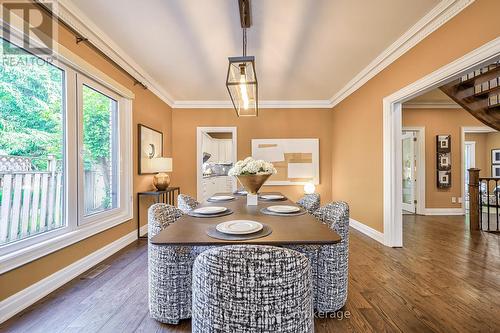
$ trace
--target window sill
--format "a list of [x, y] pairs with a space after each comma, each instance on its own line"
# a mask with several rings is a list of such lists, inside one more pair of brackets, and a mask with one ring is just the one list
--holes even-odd
[[55, 237], [10, 253], [0, 256], [0, 274], [7, 272], [21, 266], [59, 250], [69, 246], [118, 225], [133, 219], [132, 211], [130, 210], [107, 220], [81, 226], [76, 229]]

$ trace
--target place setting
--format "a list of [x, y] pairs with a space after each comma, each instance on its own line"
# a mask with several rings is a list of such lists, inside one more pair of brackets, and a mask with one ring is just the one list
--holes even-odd
[[272, 205], [274, 206], [265, 207], [260, 210], [260, 212], [267, 215], [282, 216], [298, 216], [303, 215], [307, 212], [305, 210], [300, 208], [301, 207], [286, 205]]
[[267, 201], [271, 202], [276, 201], [286, 201], [287, 199], [288, 198], [284, 196], [279, 194], [263, 194], [258, 196], [259, 200], [263, 201]]
[[236, 199], [234, 196], [230, 195], [214, 195], [216, 196], [212, 196], [207, 199], [208, 202], [225, 202], [232, 201]]
[[206, 207], [202, 207], [194, 209], [187, 214], [193, 217], [204, 218], [209, 218], [220, 217], [232, 214], [233, 212], [232, 210], [226, 207], [218, 206], [204, 206]]
[[271, 227], [266, 224], [261, 223], [256, 221], [248, 220], [234, 220], [230, 221], [226, 221], [213, 226], [210, 226], [207, 231], [207, 235], [214, 238], [218, 239], [227, 240], [246, 240], [259, 238], [264, 237], [272, 233]]

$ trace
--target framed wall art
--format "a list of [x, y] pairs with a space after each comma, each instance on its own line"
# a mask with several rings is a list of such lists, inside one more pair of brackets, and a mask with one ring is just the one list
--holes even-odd
[[139, 150], [138, 148], [139, 156], [138, 160], [139, 166], [139, 174], [151, 174], [155, 173], [151, 167], [150, 161], [154, 158], [163, 156], [163, 133], [144, 125], [140, 124], [138, 126], [138, 138]]
[[436, 135], [436, 151], [437, 173], [437, 187], [441, 189], [451, 188], [451, 135]]
[[493, 178], [500, 178], [500, 165], [492, 165], [492, 172], [491, 174]]
[[491, 163], [494, 164], [500, 164], [500, 149], [492, 149], [491, 154]]
[[318, 186], [320, 180], [319, 173], [319, 139], [252, 139], [252, 156], [256, 159], [261, 159], [272, 163], [277, 170], [277, 174], [271, 176], [265, 185], [303, 185], [310, 182]]

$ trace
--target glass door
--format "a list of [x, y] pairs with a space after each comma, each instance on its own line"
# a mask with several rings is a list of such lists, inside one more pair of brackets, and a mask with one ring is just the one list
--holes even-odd
[[402, 190], [403, 196], [402, 209], [407, 212], [414, 213], [416, 212], [416, 203], [415, 201], [416, 197], [415, 193], [416, 175], [416, 166], [415, 159], [416, 161], [415, 143], [416, 137], [414, 132], [403, 132], [402, 141]]
[[468, 210], [469, 206], [469, 197], [468, 192], [469, 176], [468, 169], [476, 167], [475, 166], [475, 142], [473, 141], [465, 141], [464, 144], [465, 144], [464, 161], [465, 165], [464, 166], [464, 179], [465, 209]]

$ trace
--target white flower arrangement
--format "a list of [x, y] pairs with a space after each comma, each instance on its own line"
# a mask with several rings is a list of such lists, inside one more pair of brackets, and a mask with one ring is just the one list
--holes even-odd
[[255, 160], [251, 157], [247, 157], [245, 160], [241, 160], [235, 163], [235, 165], [229, 170], [228, 175], [232, 176], [249, 175], [269, 175], [276, 174], [277, 172], [272, 163], [261, 160]]

